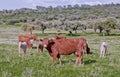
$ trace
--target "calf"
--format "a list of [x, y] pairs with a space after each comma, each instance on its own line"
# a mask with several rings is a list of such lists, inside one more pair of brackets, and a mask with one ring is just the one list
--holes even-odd
[[[76, 62], [74, 63], [78, 64], [82, 64], [82, 61], [83, 49], [87, 48], [89, 48], [84, 46], [89, 46], [84, 44], [85, 42], [87, 44], [85, 40], [84, 42], [82, 37], [82, 39], [80, 38], [65, 39], [61, 39], [57, 40], [58, 39], [53, 40], [47, 39], [49, 38], [43, 38], [45, 39], [41, 39], [43, 46], [47, 49], [49, 53], [52, 58], [52, 67], [54, 64], [57, 57], [59, 61], [60, 66], [61, 64], [61, 59], [60, 55], [69, 55], [73, 53], [75, 53], [76, 57]], [[87, 52], [89, 52], [88, 50]]]
[[104, 57], [106, 53], [107, 49], [107, 45], [106, 42], [102, 42], [100, 49], [100, 57]]
[[27, 44], [26, 42], [19, 42], [18, 48], [19, 50], [19, 57], [21, 55], [25, 55], [26, 54]]

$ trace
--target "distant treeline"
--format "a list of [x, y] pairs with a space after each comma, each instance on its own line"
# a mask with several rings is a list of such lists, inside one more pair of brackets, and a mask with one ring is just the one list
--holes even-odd
[[[96, 5], [92, 6], [84, 4], [85, 5], [81, 5], [81, 6], [77, 4], [73, 6], [71, 5], [63, 6], [51, 7], [53, 6], [46, 7], [40, 6], [36, 6], [36, 9], [26, 8], [22, 8], [14, 10], [1, 10], [0, 13], [0, 24], [4, 24], [11, 25], [21, 26], [24, 22], [25, 23], [32, 25], [38, 25], [43, 29], [45, 30], [47, 28], [57, 28], [67, 30], [71, 32], [71, 31], [75, 31], [75, 34], [78, 29], [81, 30], [82, 30], [82, 28], [86, 29], [89, 28], [93, 28], [96, 32], [96, 29], [101, 29], [100, 31], [101, 33], [101, 30], [105, 30], [105, 28], [110, 28], [115, 29], [115, 28], [119, 29], [120, 23], [120, 4], [115, 4], [111, 3], [113, 4]], [[102, 27], [101, 25], [102, 23]], [[113, 23], [110, 23], [111, 22]]]

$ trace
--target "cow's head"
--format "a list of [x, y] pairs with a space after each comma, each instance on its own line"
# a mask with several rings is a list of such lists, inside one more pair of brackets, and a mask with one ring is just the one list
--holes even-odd
[[54, 43], [53, 39], [45, 38], [44, 39], [40, 39], [40, 40], [42, 43], [43, 47], [45, 47], [45, 48]]

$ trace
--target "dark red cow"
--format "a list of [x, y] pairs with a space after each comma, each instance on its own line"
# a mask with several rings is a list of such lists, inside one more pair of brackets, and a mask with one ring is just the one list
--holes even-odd
[[[47, 49], [49, 53], [52, 58], [52, 67], [54, 64], [57, 57], [59, 61], [60, 66], [61, 64], [61, 59], [60, 55], [69, 55], [73, 53], [75, 53], [76, 57], [76, 62], [74, 63], [78, 64], [82, 64], [82, 59], [83, 51], [85, 48], [88, 54], [89, 52], [89, 50], [87, 50], [88, 47], [86, 40], [87, 39], [81, 38], [77, 38], [65, 39], [61, 39], [57, 40], [59, 39], [51, 40], [47, 38], [43, 38], [45, 39], [41, 39], [43, 46]], [[87, 47], [85, 47], [86, 45]]]

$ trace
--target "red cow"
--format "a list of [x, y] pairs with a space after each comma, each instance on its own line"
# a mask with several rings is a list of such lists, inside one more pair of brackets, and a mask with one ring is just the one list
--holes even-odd
[[[65, 39], [54, 40], [50, 40], [47, 38], [43, 38], [45, 39], [41, 39], [43, 46], [47, 49], [49, 53], [52, 58], [52, 67], [54, 64], [57, 57], [59, 61], [60, 66], [61, 64], [61, 59], [60, 55], [69, 55], [73, 53], [75, 53], [76, 57], [76, 62], [74, 63], [78, 64], [82, 64], [82, 60], [83, 50], [84, 49], [89, 47], [87, 47], [86, 48], [84, 43], [86, 43], [87, 44], [85, 40], [84, 38], [79, 38]], [[89, 53], [89, 51], [86, 52]], [[87, 46], [89, 45], [86, 45]]]
[[64, 36], [59, 35], [55, 35], [54, 38], [57, 39], [66, 39], [66, 37]]

